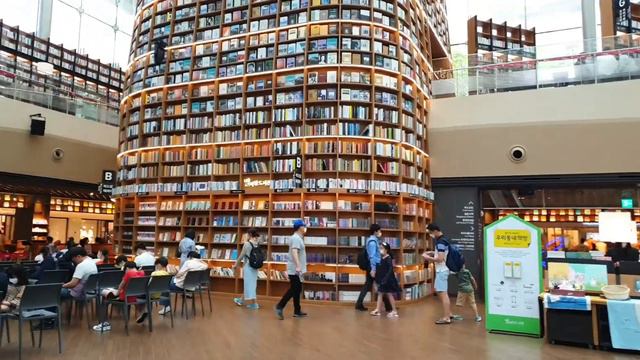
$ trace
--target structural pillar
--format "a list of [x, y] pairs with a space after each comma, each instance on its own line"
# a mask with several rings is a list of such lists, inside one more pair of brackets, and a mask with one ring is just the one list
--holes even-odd
[[45, 39], [49, 38], [51, 30], [52, 8], [53, 0], [39, 0], [38, 6], [37, 21], [36, 36]]
[[591, 52], [595, 52], [597, 49], [596, 39], [597, 35], [596, 18], [596, 7], [595, 0], [581, 0], [582, 16], [582, 24], [583, 40], [584, 52], [588, 53]]

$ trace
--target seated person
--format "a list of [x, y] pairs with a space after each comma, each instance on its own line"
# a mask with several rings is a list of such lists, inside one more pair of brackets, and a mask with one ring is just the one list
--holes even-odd
[[35, 279], [40, 280], [44, 272], [51, 270], [56, 270], [57, 265], [54, 259], [49, 252], [49, 247], [42, 247], [40, 251], [40, 256], [42, 256], [42, 261], [38, 264], [37, 269], [32, 275], [31, 278]]
[[[170, 284], [169, 289], [171, 291], [183, 291], [184, 281], [188, 272], [193, 271], [197, 271], [204, 270], [208, 269], [208, 264], [200, 259], [199, 253], [194, 251], [188, 252], [187, 260], [179, 270]], [[161, 304], [163, 307], [159, 312], [160, 315], [164, 315], [171, 311], [170, 302], [168, 299], [162, 301]]]
[[167, 258], [165, 257], [161, 257], [155, 260], [155, 271], [151, 273], [151, 276], [167, 276], [172, 275], [167, 271], [168, 263], [169, 263]]
[[[117, 289], [104, 289], [101, 295], [106, 299], [111, 299], [117, 296], [120, 301], [125, 301], [125, 297], [126, 289], [129, 283], [130, 279], [134, 278], [145, 277], [144, 271], [137, 270], [137, 265], [133, 262], [126, 262], [125, 267], [125, 274]], [[111, 324], [106, 320], [107, 316], [107, 310], [108, 302], [102, 301], [100, 309], [100, 315], [103, 321], [93, 327], [93, 330], [98, 332], [107, 331], [111, 331]], [[136, 310], [140, 315], [137, 321], [139, 323], [143, 322], [147, 315], [144, 309], [144, 304], [136, 305]], [[131, 303], [136, 303], [136, 296], [131, 296], [126, 300]]]
[[142, 243], [138, 243], [135, 247], [136, 252], [137, 256], [135, 257], [134, 261], [137, 265], [140, 268], [144, 266], [154, 266], [155, 262], [155, 256], [147, 250], [146, 245]]
[[96, 261], [96, 265], [106, 264], [108, 263], [109, 255], [109, 250], [105, 248], [104, 248], [99, 251], [98, 252]]
[[120, 270], [124, 270], [126, 262], [128, 262], [128, 260], [127, 256], [123, 255], [120, 255], [116, 257], [115, 263], [114, 267]]
[[70, 281], [62, 285], [63, 289], [62, 288], [61, 299], [68, 299], [72, 297], [76, 299], [80, 299], [84, 298], [84, 285], [89, 277], [89, 276], [98, 272], [94, 260], [89, 257], [85, 249], [81, 247], [75, 247], [67, 251], [72, 262], [76, 265], [74, 272]]
[[18, 308], [25, 288], [28, 283], [28, 274], [25, 268], [19, 264], [13, 264], [7, 271], [7, 275], [9, 279], [9, 284], [7, 288], [7, 293], [4, 299], [0, 303], [0, 312], [9, 312]]

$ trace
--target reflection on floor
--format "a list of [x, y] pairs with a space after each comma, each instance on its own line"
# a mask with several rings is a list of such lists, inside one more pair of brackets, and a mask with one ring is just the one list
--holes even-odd
[[[548, 344], [541, 339], [514, 336], [487, 334], [482, 323], [475, 323], [471, 312], [467, 308], [460, 312], [466, 319], [449, 326], [436, 325], [432, 322], [439, 316], [439, 305], [434, 297], [422, 302], [400, 306], [400, 319], [376, 318], [347, 306], [302, 306], [310, 315], [305, 319], [292, 318], [292, 304], [286, 309], [284, 322], [277, 320], [273, 311], [274, 301], [261, 301], [262, 309], [257, 311], [240, 308], [233, 304], [231, 297], [215, 294], [213, 314], [208, 312], [208, 305], [205, 299], [206, 314], [203, 319], [199, 309], [195, 319], [186, 320], [176, 313], [175, 329], [170, 328], [169, 321], [154, 313], [154, 331], [150, 334], [145, 326], [131, 324], [130, 336], [126, 337], [120, 316], [114, 312], [113, 331], [101, 335], [88, 330], [86, 321], [76, 319], [63, 331], [64, 353], [58, 356], [55, 331], [45, 331], [42, 349], [32, 348], [28, 332], [24, 333], [24, 345], [23, 359], [49, 360], [130, 359], [166, 360], [189, 359], [305, 359], [347, 359], [351, 360], [394, 359], [464, 359], [468, 360], [495, 359], [628, 359], [637, 358], [633, 356]], [[12, 343], [7, 345], [5, 337], [0, 348], [0, 360], [17, 359], [17, 323], [11, 322]]]

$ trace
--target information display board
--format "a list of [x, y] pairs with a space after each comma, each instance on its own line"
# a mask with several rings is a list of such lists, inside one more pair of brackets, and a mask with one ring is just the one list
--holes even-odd
[[492, 331], [508, 332], [540, 336], [541, 332], [539, 315], [538, 296], [543, 291], [541, 257], [541, 230], [533, 225], [514, 215], [510, 215], [487, 226], [484, 230], [484, 247], [486, 323], [487, 330]]

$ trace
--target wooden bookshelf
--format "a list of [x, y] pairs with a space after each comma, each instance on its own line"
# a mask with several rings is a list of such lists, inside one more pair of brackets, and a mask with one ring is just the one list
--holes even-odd
[[[6, 24], [0, 18], [0, 69], [8, 73], [0, 73], [1, 77], [14, 81], [18, 81], [19, 85], [31, 88], [38, 91], [66, 96], [74, 96], [107, 104], [111, 108], [118, 111], [120, 103], [120, 95], [122, 91], [124, 74], [121, 69], [91, 58], [74, 50], [69, 50], [58, 44], [54, 44], [48, 39], [39, 38], [32, 33], [26, 33], [17, 26], [13, 27]], [[46, 62], [53, 65], [53, 74], [43, 74], [37, 71], [38, 62]]]
[[[430, 83], [431, 43], [425, 1], [312, 0], [308, 1], [260, 0], [138, 2], [130, 65], [125, 76], [125, 94], [121, 108], [120, 148], [115, 227], [120, 252], [129, 253], [137, 242], [145, 242], [160, 255], [173, 256], [184, 231], [193, 227], [211, 265], [216, 291], [240, 292], [243, 282], [228, 272], [241, 247], [242, 235], [251, 227], [261, 228], [269, 258], [258, 291], [265, 296], [279, 295], [287, 285], [280, 276], [293, 220], [301, 218], [310, 223], [306, 241], [311, 273], [305, 284], [306, 297], [320, 301], [350, 300], [360, 284], [353, 284], [363, 274], [354, 264], [372, 221], [382, 224], [384, 236], [393, 245], [399, 279], [411, 298], [427, 295], [431, 276], [420, 260], [420, 252], [432, 247], [425, 230], [432, 216], [427, 130]], [[153, 50], [160, 40], [167, 45], [164, 61], [156, 65]], [[294, 180], [294, 174], [301, 174], [301, 187]]]
[[496, 23], [491, 19], [484, 21], [478, 19], [476, 15], [468, 20], [468, 54], [474, 56], [470, 58], [470, 62], [469, 66], [476, 66], [486, 64], [502, 63], [516, 61], [532, 60], [536, 58], [536, 36], [535, 27], [527, 30], [520, 25], [515, 26], [505, 23]]

